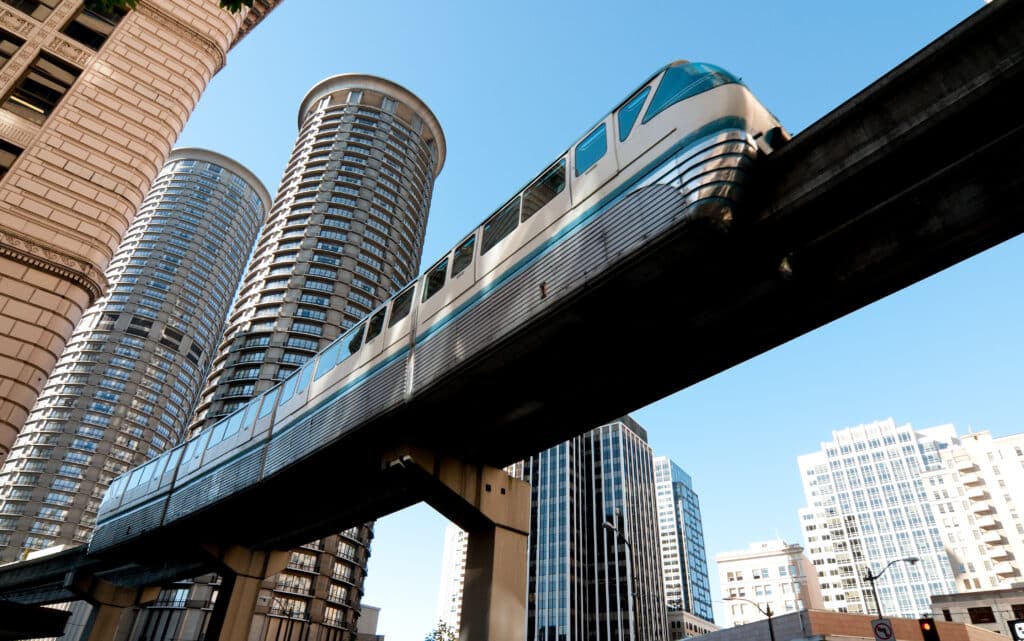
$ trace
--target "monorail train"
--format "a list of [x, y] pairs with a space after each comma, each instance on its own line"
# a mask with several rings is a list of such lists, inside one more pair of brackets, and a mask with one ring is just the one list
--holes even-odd
[[384, 413], [411, 402], [475, 354], [531, 321], [543, 303], [572, 294], [572, 286], [545, 289], [560, 269], [599, 273], [644, 245], [646, 238], [666, 233], [689, 217], [728, 217], [742, 191], [748, 167], [759, 153], [789, 138], [777, 120], [733, 74], [709, 64], [678, 61], [658, 70], [588, 132], [424, 273], [277, 386], [265, 392], [228, 417], [184, 443], [113, 480], [103, 499], [89, 550], [95, 552], [119, 546], [157, 528], [172, 524], [274, 476], [329, 443]]

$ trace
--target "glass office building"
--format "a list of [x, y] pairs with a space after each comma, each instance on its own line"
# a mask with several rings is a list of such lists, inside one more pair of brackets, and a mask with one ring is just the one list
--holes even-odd
[[654, 468], [657, 498], [661, 557], [666, 606], [671, 611], [683, 610], [709, 622], [714, 621], [699, 499], [694, 489], [691, 477], [681, 468], [667, 457], [654, 457]]

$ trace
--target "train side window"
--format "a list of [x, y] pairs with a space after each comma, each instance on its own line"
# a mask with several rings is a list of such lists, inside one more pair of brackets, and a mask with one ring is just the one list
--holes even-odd
[[472, 262], [475, 242], [475, 234], [465, 240], [454, 252], [452, 266], [452, 278], [454, 278], [463, 272]]
[[280, 391], [280, 387], [278, 386], [269, 391], [264, 395], [259, 418], [265, 418], [269, 416], [275, 406], [278, 395]]
[[299, 380], [296, 389], [296, 393], [303, 393], [307, 388], [312, 376], [314, 363], [310, 362], [301, 369], [299, 376]]
[[621, 142], [626, 140], [635, 124], [645, 101], [652, 87], [647, 86], [635, 96], [626, 102], [619, 110], [618, 115], [619, 141]]
[[245, 411], [239, 411], [232, 415], [228, 421], [227, 427], [224, 434], [225, 439], [235, 434], [240, 430], [244, 417]]
[[518, 196], [506, 205], [489, 219], [483, 226], [481, 249], [481, 256], [513, 231], [518, 226], [520, 207], [520, 197]]
[[566, 182], [565, 171], [566, 161], [563, 159], [550, 168], [528, 187], [524, 193], [521, 218], [524, 222], [564, 190]]
[[328, 373], [337, 364], [338, 358], [338, 354], [342, 346], [342, 341], [339, 340], [332, 343], [321, 355], [318, 362], [316, 375], [314, 380], [318, 380]]
[[168, 457], [167, 467], [166, 465], [165, 471], [169, 471], [175, 468], [178, 463], [182, 453], [182, 448], [176, 448], [171, 451]]
[[285, 382], [282, 387], [280, 402], [282, 404], [291, 399], [294, 394], [296, 385], [299, 377], [296, 374], [289, 377]]
[[211, 439], [211, 444], [215, 444], [218, 443], [225, 438], [228, 421], [227, 419], [218, 422], [212, 429], [211, 427], [213, 433]]
[[363, 327], [360, 323], [353, 332], [352, 335], [347, 344], [348, 354], [354, 354], [359, 350], [362, 344]]
[[155, 462], [151, 462], [143, 467], [140, 471], [141, 472], [138, 483], [140, 485], [148, 482], [152, 477], [156, 467]]
[[241, 425], [245, 428], [251, 427], [255, 419], [259, 406], [259, 401], [255, 400], [248, 405], [244, 414], [244, 419]]
[[372, 340], [378, 336], [383, 328], [386, 313], [386, 309], [380, 309], [370, 320], [367, 325], [367, 332], [365, 340], [368, 342]]
[[588, 135], [577, 145], [575, 159], [575, 176], [580, 176], [593, 166], [604, 156], [607, 151], [607, 145], [606, 126], [603, 122], [600, 126]]
[[428, 272], [425, 281], [424, 291], [422, 300], [426, 301], [436, 293], [442, 289], [445, 283], [448, 261], [447, 257], [431, 268]]
[[135, 469], [131, 474], [129, 481], [127, 485], [127, 489], [132, 489], [136, 487], [140, 484], [143, 471], [142, 469]]
[[398, 295], [395, 298], [392, 304], [391, 315], [388, 326], [393, 326], [399, 321], [405, 318], [410, 313], [413, 297], [414, 287], [409, 287]]

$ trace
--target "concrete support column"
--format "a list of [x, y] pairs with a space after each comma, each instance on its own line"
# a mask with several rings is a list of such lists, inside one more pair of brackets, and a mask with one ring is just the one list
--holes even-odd
[[126, 608], [142, 605], [156, 600], [160, 590], [158, 586], [136, 587], [120, 586], [96, 577], [78, 577], [70, 576], [67, 583], [72, 591], [95, 606], [89, 622], [86, 626], [83, 636], [87, 641], [114, 641], [123, 614]]
[[531, 488], [528, 483], [510, 476], [502, 470], [485, 465], [468, 463], [441, 456], [419, 448], [405, 447], [387, 454], [382, 462], [387, 469], [401, 469], [416, 476], [425, 501], [469, 534], [460, 637], [464, 641], [521, 641], [525, 638], [528, 536], [530, 527]]
[[460, 634], [461, 639], [485, 639], [491, 641], [522, 641], [525, 637], [528, 537], [526, 533], [495, 525], [469, 531]]
[[225, 569], [222, 573], [222, 581], [216, 604], [209, 620], [205, 637], [206, 641], [247, 641], [261, 583], [267, 577], [281, 572], [287, 565], [290, 555], [289, 551], [274, 551], [252, 550], [238, 546], [220, 547], [207, 545], [206, 550], [218, 559]]

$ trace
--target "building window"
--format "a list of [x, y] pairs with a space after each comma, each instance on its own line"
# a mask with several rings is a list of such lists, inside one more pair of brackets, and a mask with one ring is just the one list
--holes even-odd
[[995, 623], [996, 621], [993, 610], [990, 606], [985, 606], [981, 607], [967, 608], [971, 624], [978, 624]]
[[19, 10], [40, 22], [46, 19], [60, 0], [2, 0], [7, 4]]
[[79, 75], [79, 70], [45, 53], [40, 53], [22, 78], [5, 98], [2, 107], [36, 123], [43, 123]]
[[16, 146], [0, 139], [0, 179], [4, 176], [17, 158], [23, 150]]
[[103, 13], [86, 8], [82, 8], [79, 12], [62, 30], [64, 34], [94, 50], [98, 50], [104, 43], [125, 14], [122, 10], [115, 9], [109, 13]]
[[25, 41], [3, 30], [0, 30], [0, 67], [3, 67], [6, 63], [14, 54], [17, 50]]

